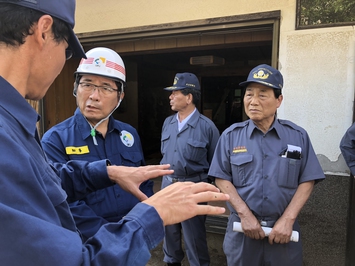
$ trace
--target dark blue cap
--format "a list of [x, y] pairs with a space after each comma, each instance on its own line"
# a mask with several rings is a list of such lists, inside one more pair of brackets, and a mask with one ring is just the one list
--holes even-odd
[[268, 65], [264, 64], [263, 64], [256, 67], [251, 70], [246, 81], [239, 83], [239, 85], [245, 87], [250, 83], [259, 83], [272, 88], [279, 89], [281, 90], [283, 87], [283, 77], [281, 73], [276, 69]]
[[70, 35], [68, 40], [69, 46], [73, 51], [73, 57], [86, 58], [85, 52], [83, 48], [75, 34], [73, 30], [75, 23], [75, 10], [76, 0], [0, 0], [0, 3], [8, 3], [17, 5], [33, 9], [52, 16], [57, 18], [63, 21], [68, 24], [69, 31]]
[[177, 90], [181, 90], [189, 88], [189, 89], [200, 90], [200, 84], [198, 79], [194, 74], [190, 73], [177, 73], [175, 76], [173, 84], [173, 86], [167, 87], [163, 89], [165, 90], [172, 91]]

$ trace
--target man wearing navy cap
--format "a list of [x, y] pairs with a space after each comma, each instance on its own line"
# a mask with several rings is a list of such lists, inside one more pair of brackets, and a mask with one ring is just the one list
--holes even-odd
[[[102, 160], [84, 164], [82, 161], [72, 161], [55, 169], [48, 161], [41, 146], [36, 127], [39, 116], [25, 99], [38, 100], [44, 96], [50, 85], [60, 72], [66, 60], [72, 56], [84, 57], [85, 53], [73, 32], [75, 0], [0, 0], [0, 140], [0, 221], [0, 265], [31, 266], [46, 265], [53, 266], [96, 265], [146, 265], [150, 257], [149, 250], [157, 246], [164, 236], [164, 226], [177, 223], [196, 215], [223, 214], [225, 208], [201, 205], [197, 203], [221, 200], [228, 200], [229, 196], [220, 192], [216, 187], [205, 183], [177, 183], [148, 198], [141, 192], [136, 194], [144, 201], [137, 204], [120, 222], [104, 224], [94, 236], [83, 242], [68, 206], [68, 202], [81, 199], [91, 192], [113, 185], [115, 180], [125, 190], [137, 192], [139, 184], [150, 178], [166, 174], [173, 174], [173, 170], [164, 170], [170, 165], [133, 167], [117, 166], [107, 166], [108, 160]], [[118, 180], [113, 178], [120, 171]]]
[[[229, 218], [223, 246], [227, 259], [228, 265], [249, 266], [269, 265], [274, 266], [302, 266], [302, 248], [301, 239], [297, 242], [290, 242], [292, 230], [299, 231], [300, 227], [296, 218], [311, 194], [315, 183], [324, 179], [324, 174], [313, 149], [307, 133], [304, 129], [287, 120], [278, 119], [276, 115], [277, 108], [281, 105], [282, 101], [283, 78], [280, 72], [271, 66], [263, 64], [252, 69], [245, 82], [239, 84], [245, 88], [244, 103], [245, 111], [250, 120], [233, 124], [223, 132], [217, 145], [213, 159], [208, 173], [215, 178], [216, 185], [225, 193], [230, 194], [230, 199], [227, 204], [231, 213]], [[244, 233], [233, 231], [233, 222], [240, 222]], [[261, 226], [273, 228], [267, 238]]]
[[[171, 109], [177, 113], [165, 119], [162, 129], [161, 142], [161, 149], [162, 157], [161, 164], [165, 164], [169, 163], [174, 171], [173, 175], [165, 175], [162, 180], [162, 189], [176, 182], [183, 182], [187, 181], [198, 182], [208, 182], [208, 177], [207, 172], [220, 134], [213, 122], [198, 111], [196, 107], [200, 101], [201, 95], [200, 84], [198, 79], [193, 73], [176, 73], [174, 80], [173, 85], [164, 89], [171, 92], [169, 97]], [[182, 248], [182, 239], [181, 230], [183, 230], [184, 236], [184, 240], [188, 261], [191, 266], [204, 266], [209, 265], [210, 261], [207, 245], [205, 223], [206, 215], [199, 215], [183, 222], [171, 225], [165, 227], [165, 235], [163, 249], [165, 255], [164, 260], [169, 265], [181, 265], [184, 255]]]

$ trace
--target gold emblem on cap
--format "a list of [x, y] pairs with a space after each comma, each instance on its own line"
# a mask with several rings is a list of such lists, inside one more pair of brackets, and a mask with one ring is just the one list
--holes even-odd
[[176, 85], [178, 81], [178, 77], [175, 77], [174, 80], [173, 85]]
[[264, 72], [263, 70], [259, 70], [258, 72], [254, 73], [253, 78], [258, 79], [267, 79], [269, 76], [269, 74]]

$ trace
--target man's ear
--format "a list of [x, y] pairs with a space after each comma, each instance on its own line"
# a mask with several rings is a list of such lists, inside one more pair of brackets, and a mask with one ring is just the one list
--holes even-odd
[[75, 96], [76, 98], [77, 94], [78, 84], [79, 83], [75, 82], [74, 82], [73, 86], [74, 84], [73, 89], [73, 96]]
[[283, 100], [283, 95], [282, 94], [280, 95], [279, 96], [277, 100], [278, 101], [277, 108], [280, 106]]
[[125, 93], [123, 91], [120, 95], [120, 100], [122, 101], [124, 99]]
[[52, 38], [52, 32], [53, 18], [49, 15], [44, 15], [40, 17], [36, 25], [33, 26], [34, 34], [38, 42], [43, 43], [49, 39], [50, 38]]
[[187, 96], [188, 96], [187, 99], [188, 104], [192, 103], [193, 101], [193, 96], [190, 92]]

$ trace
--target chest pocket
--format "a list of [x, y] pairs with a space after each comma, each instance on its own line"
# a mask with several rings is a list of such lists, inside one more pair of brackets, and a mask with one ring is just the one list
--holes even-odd
[[137, 151], [131, 151], [133, 152], [125, 151], [123, 152], [121, 152], [122, 165], [129, 166], [139, 166], [142, 164], [143, 158], [141, 152]]
[[62, 189], [61, 185], [61, 181], [59, 177], [57, 176], [49, 164], [42, 164], [45, 165], [44, 174], [42, 175], [43, 181], [46, 187], [48, 197], [49, 197], [54, 206], [57, 206], [61, 204], [66, 201], [67, 196], [66, 192]]
[[162, 134], [161, 143], [161, 151], [163, 156], [167, 151], [168, 147], [168, 145], [167, 145], [169, 138], [170, 140], [170, 135], [166, 133], [164, 133]]
[[240, 187], [250, 185], [254, 180], [255, 175], [252, 172], [252, 167], [251, 163], [253, 160], [253, 155], [249, 154], [244, 154], [242, 155], [238, 154], [240, 155], [230, 157], [231, 170], [232, 172], [233, 183], [236, 187]]
[[301, 164], [301, 160], [303, 159], [296, 159], [286, 158], [280, 157], [279, 159], [280, 163], [279, 164], [278, 185], [281, 187], [289, 188], [293, 189], [297, 187], [298, 185], [298, 181], [300, 170]]
[[188, 139], [187, 142], [187, 144], [185, 150], [184, 157], [188, 160], [196, 162], [199, 162], [203, 160], [206, 160], [207, 156], [207, 151], [206, 146], [207, 144], [203, 142], [196, 140], [192, 139]]

